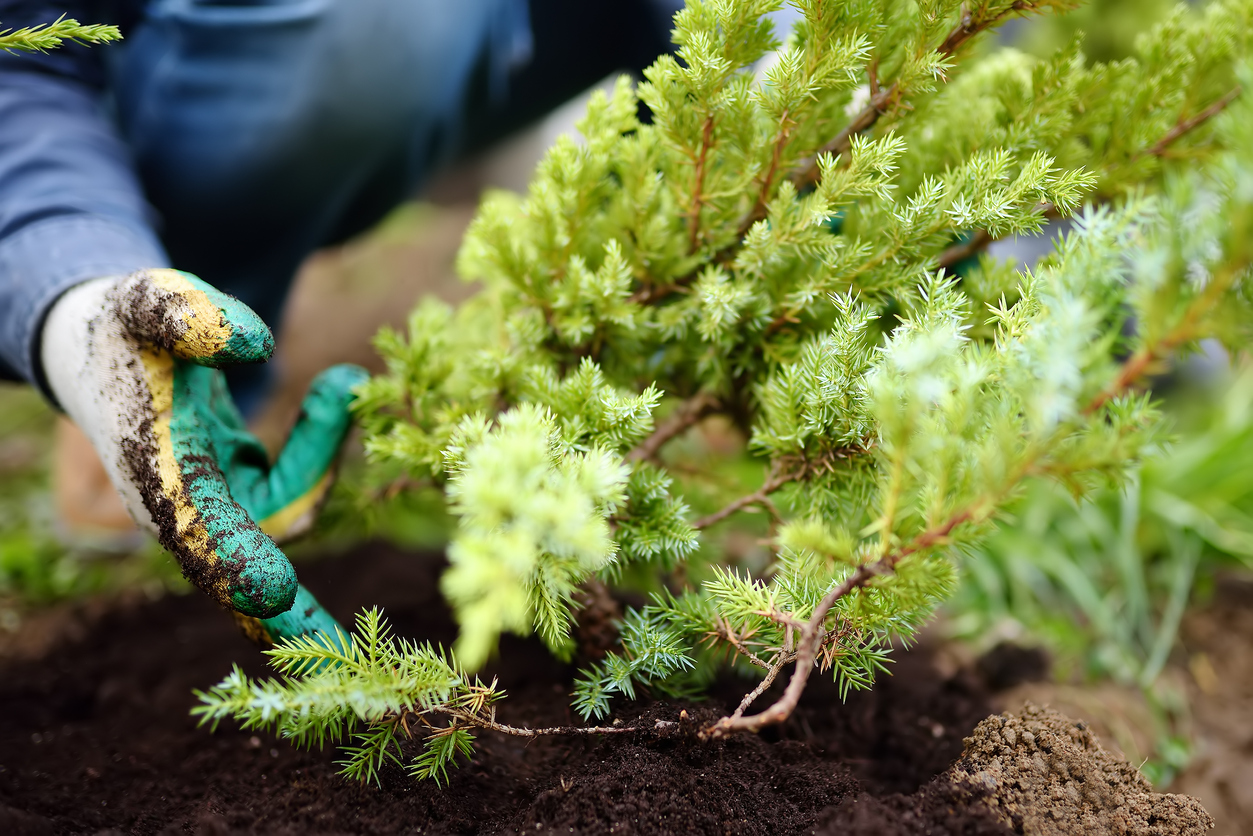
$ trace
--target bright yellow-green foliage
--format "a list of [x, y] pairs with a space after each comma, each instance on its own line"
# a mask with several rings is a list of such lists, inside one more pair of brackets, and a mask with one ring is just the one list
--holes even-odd
[[[510, 443], [510, 408], [525, 403], [547, 411], [556, 468], [594, 451], [607, 475], [621, 468], [629, 497], [649, 481], [650, 503], [589, 504], [622, 535], [658, 541], [646, 554], [606, 537], [595, 559], [561, 557], [562, 570], [542, 569], [546, 525], [519, 508], [507, 526], [485, 527], [457, 484], [475, 477], [475, 465], [462, 466], [450, 484], [463, 521], [446, 586], [466, 631], [460, 648], [471, 667], [482, 663], [495, 630], [540, 628], [551, 642], [566, 631], [569, 593], [601, 563], [621, 572], [623, 560], [684, 561], [696, 536], [683, 525], [683, 497], [635, 447], [658, 425], [651, 412], [661, 398], [705, 403], [740, 426], [781, 495], [779, 514], [811, 528], [819, 519], [842, 549], [805, 568], [812, 600], [853, 565], [892, 554], [958, 514], [968, 516], [943, 541], [980, 531], [1027, 471], [1050, 469], [1079, 484], [1091, 473], [1114, 476], [1133, 459], [1155, 420], [1146, 403], [1117, 393], [1087, 413], [1083, 408], [1119, 377], [1113, 353], [1135, 349], [1119, 333], [1134, 303], [1150, 347], [1167, 338], [1190, 294], [1168, 270], [1147, 285], [1125, 258], [1132, 247], [1143, 257], [1166, 209], [1148, 196], [1174, 158], [1210, 158], [1222, 149], [1210, 119], [1236, 87], [1234, 59], [1242, 52], [1251, 4], [1225, 1], [1195, 15], [1182, 10], [1142, 38], [1138, 56], [1112, 65], [1088, 64], [1075, 42], [1045, 61], [1003, 49], [963, 63], [967, 43], [1016, 13], [1054, 9], [1066, 3], [802, 2], [803, 22], [781, 42], [763, 16], [778, 2], [694, 2], [676, 17], [677, 56], [661, 56], [638, 87], [622, 79], [611, 94], [594, 96], [576, 139], [563, 136], [540, 164], [527, 195], [493, 194], [486, 199], [461, 251], [460, 269], [487, 289], [456, 312], [429, 302], [415, 313], [407, 337], [385, 331], [378, 342], [392, 372], [367, 384], [360, 401], [370, 455], [419, 477], [447, 480], [446, 459], [464, 446], [456, 427], [503, 419], [483, 466], [522, 474], [529, 442]], [[1038, 230], [1049, 217], [1112, 201], [1087, 215], [1048, 267], [1029, 275], [989, 262], [955, 283], [936, 267], [954, 262], [953, 245], [976, 235], [970, 254], [989, 239]], [[889, 609], [911, 625], [934, 597], [920, 580], [918, 596]], [[911, 552], [912, 571], [947, 572], [941, 549]], [[468, 608], [489, 587], [516, 605]], [[886, 600], [894, 580], [849, 600]], [[787, 566], [790, 525], [775, 541]], [[652, 124], [637, 122], [637, 98], [650, 107]]]
[[[499, 631], [539, 631], [553, 648], [568, 648], [574, 589], [593, 576], [655, 591], [653, 603], [625, 616], [621, 650], [586, 671], [575, 698], [585, 716], [607, 712], [611, 697], [644, 683], [668, 693], [688, 691], [728, 656], [776, 675], [792, 662], [798, 688], [814, 667], [831, 671], [845, 688], [866, 686], [881, 666], [888, 637], [911, 634], [954, 585], [954, 554], [982, 541], [1028, 477], [1045, 477], [1079, 492], [1124, 476], [1159, 434], [1160, 416], [1136, 386], [1165, 360], [1210, 335], [1240, 345], [1249, 335], [1248, 242], [1253, 229], [1253, 112], [1239, 95], [1253, 0], [1221, 0], [1196, 13], [1183, 9], [1140, 39], [1136, 56], [1114, 64], [1090, 64], [1075, 44], [1046, 59], [972, 47], [1007, 19], [1075, 6], [1067, 0], [795, 0], [804, 17], [792, 33], [773, 33], [767, 17], [783, 0], [692, 0], [675, 18], [676, 56], [661, 56], [637, 86], [626, 80], [591, 101], [578, 138], [561, 138], [540, 164], [526, 194], [486, 197], [460, 251], [460, 270], [485, 288], [458, 310], [424, 302], [404, 335], [385, 330], [377, 341], [390, 370], [362, 387], [357, 405], [374, 463], [413, 482], [443, 486], [458, 523], [444, 586], [463, 631], [454, 651], [471, 670], [485, 661]], [[701, 518], [691, 512], [705, 485], [723, 480], [682, 436], [709, 415], [759, 463], [759, 475], [725, 491], [740, 498]], [[1052, 254], [1028, 271], [979, 255], [995, 239], [1039, 231], [1051, 217], [1075, 218]], [[765, 512], [767, 562], [736, 564], [720, 533], [750, 510]], [[758, 727], [791, 711], [784, 700], [756, 717], [731, 716], [708, 733]], [[647, 125], [636, 120], [639, 101], [652, 113]]]
[[83, 25], [63, 15], [51, 24], [41, 25], [14, 30], [0, 30], [0, 49], [10, 51], [42, 52], [59, 47], [66, 39], [81, 44], [100, 44], [118, 40], [122, 37], [117, 27], [109, 25]]

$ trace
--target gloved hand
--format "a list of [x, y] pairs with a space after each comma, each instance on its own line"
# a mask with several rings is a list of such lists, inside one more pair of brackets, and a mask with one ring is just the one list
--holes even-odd
[[345, 364], [328, 369], [315, 379], [286, 445], [272, 466], [262, 445], [248, 431], [228, 392], [221, 366], [267, 361], [273, 350], [273, 335], [248, 307], [188, 273], [162, 269], [87, 282], [66, 292], [48, 313], [41, 336], [41, 354], [46, 380], [61, 406], [90, 439], [132, 515], [177, 557], [185, 577], [224, 606], [240, 614], [247, 632], [261, 642], [336, 627], [335, 622], [297, 582], [293, 568], [274, 542], [307, 529], [331, 484], [333, 464], [350, 422], [351, 388], [367, 376], [363, 369]]

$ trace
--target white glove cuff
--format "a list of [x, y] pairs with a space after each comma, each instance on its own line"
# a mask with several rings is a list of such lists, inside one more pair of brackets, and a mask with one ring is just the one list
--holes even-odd
[[113, 484], [117, 487], [127, 508], [140, 525], [155, 531], [134, 478], [122, 458], [127, 444], [140, 444], [142, 424], [153, 421], [152, 398], [147, 385], [138, 343], [124, 331], [109, 296], [121, 277], [105, 277], [76, 285], [60, 297], [47, 314], [40, 337], [40, 356], [47, 384], [64, 411], [86, 435], [99, 455]]

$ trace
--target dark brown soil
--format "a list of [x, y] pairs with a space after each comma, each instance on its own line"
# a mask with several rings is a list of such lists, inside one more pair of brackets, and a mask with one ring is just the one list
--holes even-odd
[[[813, 682], [794, 718], [783, 729], [706, 744], [681, 734], [660, 738], [541, 739], [530, 743], [484, 733], [473, 761], [453, 773], [449, 787], [411, 781], [398, 768], [385, 772], [382, 788], [352, 784], [335, 775], [334, 753], [299, 751], [274, 738], [224, 727], [212, 735], [189, 719], [193, 688], [214, 684], [238, 661], [252, 675], [266, 672], [261, 656], [238, 634], [231, 619], [202, 597], [190, 595], [69, 615], [82, 622], [41, 658], [0, 662], [0, 833], [416, 833], [1003, 834], [1011, 832], [979, 798], [984, 790], [936, 777], [962, 753], [962, 741], [991, 710], [988, 695], [974, 674], [939, 675], [924, 648], [904, 655], [876, 689], [841, 703], [830, 682]], [[441, 560], [372, 545], [345, 556], [302, 566], [302, 578], [342, 620], [362, 605], [381, 604], [401, 635], [449, 642], [455, 634], [435, 585]], [[537, 642], [506, 638], [495, 671], [509, 695], [499, 710], [502, 721], [522, 725], [577, 723], [569, 708], [571, 670], [552, 660]], [[752, 684], [730, 680], [719, 685], [709, 703], [685, 706], [695, 722], [714, 717]], [[678, 719], [683, 706], [643, 701], [619, 707], [618, 718]]]

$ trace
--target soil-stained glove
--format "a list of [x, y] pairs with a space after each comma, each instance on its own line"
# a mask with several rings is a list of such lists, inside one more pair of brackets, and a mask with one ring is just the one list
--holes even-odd
[[229, 393], [220, 367], [268, 360], [274, 341], [267, 326], [247, 306], [187, 273], [162, 269], [83, 283], [64, 294], [51, 309], [41, 335], [41, 355], [46, 379], [56, 399], [92, 442], [132, 515], [177, 557], [186, 578], [224, 606], [242, 615], [251, 635], [262, 641], [335, 628], [335, 622], [297, 582], [294, 570], [274, 541], [306, 530], [330, 487], [335, 457], [350, 424], [351, 388], [366, 378], [364, 369], [343, 364], [326, 370], [313, 382], [290, 438], [272, 466], [260, 441], [250, 434]]

